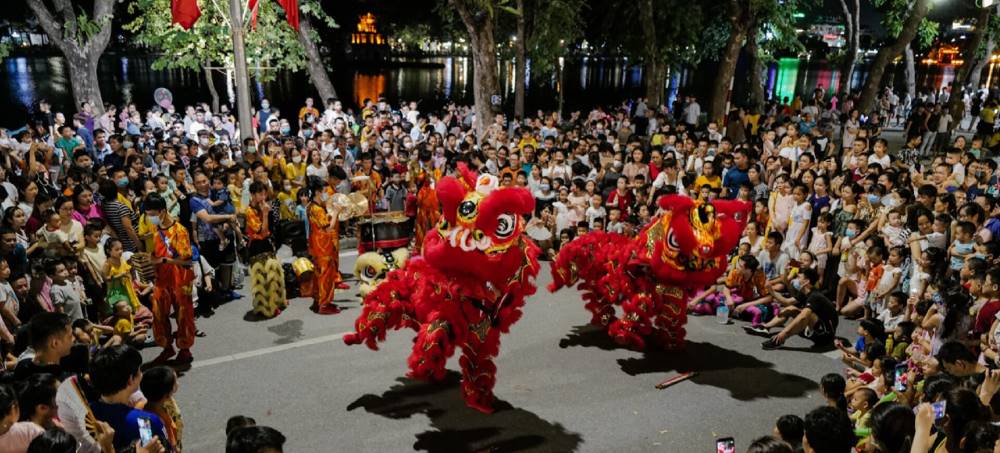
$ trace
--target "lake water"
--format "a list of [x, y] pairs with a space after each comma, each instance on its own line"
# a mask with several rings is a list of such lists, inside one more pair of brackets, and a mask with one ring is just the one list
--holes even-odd
[[[349, 106], [357, 106], [364, 99], [383, 95], [393, 102], [403, 99], [421, 101], [422, 110], [434, 109], [448, 100], [463, 103], [472, 103], [472, 61], [466, 57], [438, 57], [396, 61], [383, 67], [355, 67], [345, 64], [330, 69], [338, 96]], [[99, 73], [104, 101], [119, 104], [132, 101], [142, 109], [153, 105], [152, 92], [160, 86], [173, 92], [174, 105], [182, 106], [192, 102], [211, 101], [203, 73], [191, 71], [154, 71], [150, 69], [151, 58], [108, 54], [101, 58]], [[6, 94], [0, 97], [0, 126], [15, 127], [22, 126], [29, 107], [43, 97], [51, 102], [55, 111], [73, 111], [73, 105], [66, 61], [58, 56], [7, 57], [0, 67], [0, 87], [6, 87]], [[640, 66], [623, 59], [585, 59], [565, 62], [562, 69], [565, 109], [588, 108], [596, 104], [614, 104], [626, 98], [640, 96], [643, 90], [643, 73]], [[783, 59], [770, 65], [767, 72], [768, 95], [782, 97], [811, 92], [818, 86], [835, 91], [842, 82], [837, 70], [824, 63]], [[255, 105], [265, 96], [288, 115], [298, 110], [304, 97], [316, 95], [305, 71], [294, 73], [285, 71], [267, 83], [251, 82]], [[528, 109], [556, 109], [559, 83], [557, 72], [541, 76], [532, 73], [529, 63]], [[668, 94], [671, 98], [680, 92], [692, 92], [704, 98], [710, 91], [713, 71], [709, 68], [698, 71], [673, 72], [670, 76]], [[918, 86], [940, 86], [949, 82], [955, 72], [950, 68], [920, 68]], [[501, 81], [508, 109], [513, 103], [513, 61], [502, 62]], [[231, 83], [224, 73], [218, 71], [215, 81], [222, 100], [232, 104], [233, 94]], [[863, 67], [854, 80], [855, 87], [864, 75]], [[737, 74], [745, 74], [741, 64]]]

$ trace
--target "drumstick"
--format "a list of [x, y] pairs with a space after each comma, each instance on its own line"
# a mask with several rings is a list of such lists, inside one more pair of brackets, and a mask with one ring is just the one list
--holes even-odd
[[681, 373], [664, 380], [654, 386], [657, 389], [664, 389], [675, 384], [688, 379], [696, 375], [696, 372], [684, 372], [686, 373]]

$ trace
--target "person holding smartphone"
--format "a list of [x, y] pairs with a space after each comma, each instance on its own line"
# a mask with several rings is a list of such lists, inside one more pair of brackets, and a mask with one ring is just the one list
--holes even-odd
[[119, 451], [138, 442], [144, 447], [153, 451], [163, 451], [172, 452], [162, 420], [154, 413], [134, 408], [131, 397], [139, 388], [142, 378], [141, 368], [143, 361], [139, 352], [130, 346], [120, 345], [102, 349], [92, 358], [90, 379], [100, 397], [91, 403], [91, 409], [96, 419], [110, 425], [114, 432], [113, 447]]

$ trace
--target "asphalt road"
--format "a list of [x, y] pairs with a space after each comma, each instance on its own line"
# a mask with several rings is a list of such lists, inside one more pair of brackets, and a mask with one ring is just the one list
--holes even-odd
[[[183, 375], [177, 397], [185, 422], [183, 441], [187, 452], [222, 452], [225, 446], [224, 426], [230, 415], [247, 415], [286, 434], [288, 452], [463, 452], [524, 451], [547, 452], [713, 452], [715, 437], [735, 436], [738, 450], [743, 452], [752, 439], [770, 432], [777, 417], [790, 412], [801, 415], [822, 403], [817, 384], [822, 375], [842, 369], [831, 353], [812, 351], [808, 340], [790, 339], [785, 350], [761, 351], [759, 338], [746, 335], [738, 325], [719, 325], [714, 318], [694, 318], [688, 324], [688, 347], [682, 353], [638, 352], [617, 348], [603, 333], [586, 326], [589, 317], [576, 291], [566, 290], [553, 295], [543, 289], [549, 280], [547, 264], [538, 282], [541, 291], [527, 301], [524, 316], [504, 338], [497, 364], [499, 372], [495, 393], [502, 402], [494, 415], [484, 415], [463, 406], [455, 372], [442, 385], [414, 382], [404, 378], [413, 331], [393, 331], [377, 353], [362, 346], [345, 346], [340, 338], [351, 329], [360, 307], [355, 289], [339, 292], [336, 298], [346, 309], [340, 315], [322, 316], [308, 312], [309, 300], [295, 299], [277, 319], [255, 322], [243, 319], [250, 307], [248, 298], [225, 304], [210, 318], [198, 318], [197, 326], [208, 334], [194, 345], [195, 363]], [[653, 386], [680, 371], [698, 371], [696, 377], [660, 391]], [[346, 273], [353, 267], [354, 251], [345, 251], [340, 267]], [[159, 351], [153, 347], [143, 352], [149, 360]], [[448, 367], [457, 371], [457, 358]]]

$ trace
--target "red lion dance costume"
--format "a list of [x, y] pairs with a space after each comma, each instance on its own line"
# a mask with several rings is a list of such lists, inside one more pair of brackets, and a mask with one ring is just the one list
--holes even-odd
[[[691, 292], [714, 283], [726, 269], [727, 255], [737, 244], [748, 220], [751, 204], [740, 201], [716, 201], [704, 203], [677, 194], [659, 198], [659, 206], [666, 212], [648, 224], [635, 239], [614, 233], [592, 232], [573, 240], [561, 249], [552, 267], [553, 283], [549, 286], [550, 292], [579, 283], [587, 309], [593, 314], [591, 324], [606, 327], [610, 336], [618, 343], [636, 349], [645, 349], [647, 339], [666, 349], [679, 348], [684, 344], [687, 302]], [[615, 306], [620, 306], [623, 313], [617, 318]]]
[[491, 413], [496, 370], [493, 358], [498, 354], [500, 338], [521, 316], [525, 298], [535, 292], [534, 279], [539, 271], [537, 246], [523, 235], [525, 223], [521, 216], [534, 210], [534, 198], [525, 188], [497, 188], [497, 177], [489, 175], [478, 176], [460, 163], [461, 179], [446, 176], [437, 183], [437, 195], [442, 205], [442, 216], [434, 229], [428, 231], [423, 243], [422, 255], [411, 259], [404, 268], [390, 272], [385, 281], [364, 298], [363, 309], [355, 324], [356, 331], [343, 339], [349, 345], [363, 343], [375, 351], [389, 329], [412, 328], [418, 332], [408, 363], [410, 369], [408, 376], [417, 379], [439, 381], [445, 377], [445, 364], [457, 347], [461, 348], [462, 392], [467, 405], [484, 413]]

